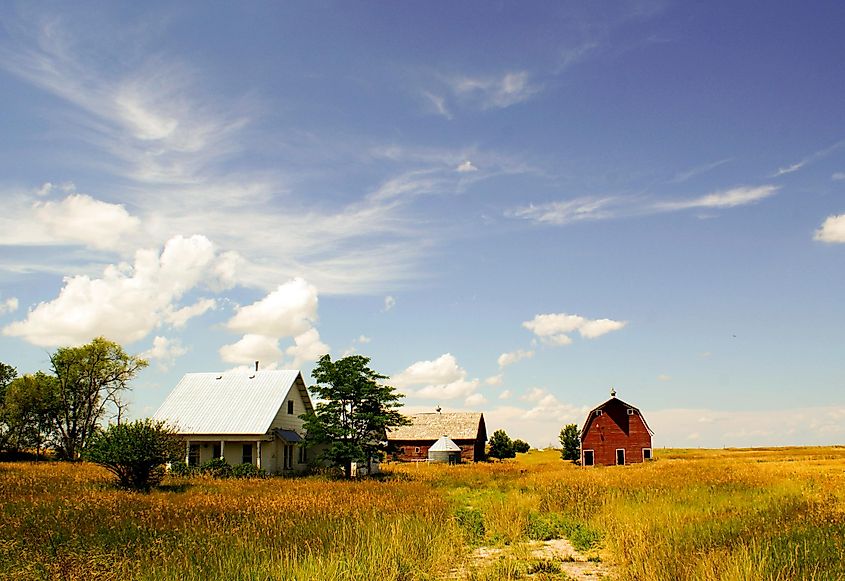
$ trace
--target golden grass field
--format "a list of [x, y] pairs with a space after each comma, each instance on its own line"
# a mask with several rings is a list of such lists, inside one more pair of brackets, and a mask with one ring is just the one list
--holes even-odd
[[[656, 450], [654, 463], [621, 467], [583, 469], [559, 460], [557, 451], [533, 452], [503, 463], [456, 466], [390, 465], [383, 479], [346, 482], [316, 476], [254, 480], [169, 479], [164, 488], [145, 495], [113, 489], [106, 471], [88, 464], [44, 463], [0, 463], [0, 579], [268, 580], [347, 579], [566, 579], [565, 573], [553, 563], [537, 563], [521, 548], [528, 540], [566, 536], [586, 554], [612, 567], [614, 578], [645, 580], [845, 579], [845, 447], [735, 450]], [[498, 558], [483, 562], [469, 558], [478, 546], [506, 548]]]

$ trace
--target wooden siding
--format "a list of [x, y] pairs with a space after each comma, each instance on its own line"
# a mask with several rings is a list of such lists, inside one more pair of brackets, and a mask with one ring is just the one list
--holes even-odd
[[[400, 461], [416, 461], [427, 460], [429, 448], [435, 444], [436, 440], [395, 440], [390, 442], [395, 451], [390, 457]], [[461, 455], [462, 461], [472, 462], [473, 461], [479, 461], [484, 459], [484, 442], [479, 443], [475, 440], [458, 439], [453, 441], [461, 448]], [[415, 452], [418, 447], [419, 452]]]
[[[641, 415], [637, 410], [618, 400], [611, 400], [599, 408], [602, 415], [596, 415], [596, 410], [592, 410], [593, 417], [587, 419], [588, 424], [586, 433], [581, 442], [582, 458], [584, 450], [594, 450], [594, 465], [617, 465], [616, 450], [625, 449], [625, 464], [643, 463], [643, 448], [651, 449], [652, 445], [651, 435]], [[634, 409], [633, 414], [629, 416], [628, 409]]]

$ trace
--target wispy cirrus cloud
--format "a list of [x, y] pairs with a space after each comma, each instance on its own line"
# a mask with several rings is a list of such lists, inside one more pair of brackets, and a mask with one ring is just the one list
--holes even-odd
[[845, 140], [841, 140], [828, 147], [815, 152], [807, 156], [795, 163], [780, 168], [769, 177], [775, 178], [798, 171], [805, 167], [805, 166], [814, 162], [827, 156], [844, 145], [845, 145]]
[[635, 195], [631, 196], [581, 197], [568, 200], [529, 205], [506, 210], [505, 215], [509, 217], [524, 219], [540, 224], [563, 225], [584, 221], [594, 221], [681, 211], [695, 209], [724, 209], [752, 204], [774, 195], [779, 188], [777, 186], [765, 185], [753, 187], [738, 187], [715, 192], [694, 198], [667, 200], [658, 201], [651, 197]]

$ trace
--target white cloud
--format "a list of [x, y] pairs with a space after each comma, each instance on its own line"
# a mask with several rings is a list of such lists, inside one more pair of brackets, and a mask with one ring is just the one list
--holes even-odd
[[498, 386], [503, 384], [504, 378], [502, 373], [489, 377], [484, 380], [485, 385], [489, 385]]
[[505, 210], [506, 217], [526, 219], [539, 224], [564, 225], [582, 221], [593, 221], [680, 211], [695, 209], [723, 209], [752, 204], [775, 194], [780, 187], [766, 185], [753, 187], [739, 187], [715, 192], [694, 198], [656, 201], [653, 197], [641, 196], [586, 196], [563, 201], [555, 201]]
[[356, 341], [360, 344], [366, 344], [371, 342], [371, 338], [364, 335], [360, 335], [357, 339]]
[[411, 388], [417, 386], [423, 386], [415, 390], [408, 391], [405, 395], [433, 399], [452, 399], [471, 396], [477, 390], [480, 383], [478, 379], [467, 380], [467, 371], [458, 365], [457, 361], [453, 355], [446, 353], [434, 360], [419, 361], [411, 365], [402, 372], [391, 377], [391, 384], [399, 388]]
[[282, 352], [279, 347], [279, 339], [258, 334], [246, 334], [236, 343], [222, 346], [219, 350], [220, 357], [224, 362], [246, 365], [259, 361], [263, 365], [267, 363], [277, 364], [282, 357]]
[[19, 306], [19, 300], [15, 297], [11, 297], [0, 302], [0, 315], [11, 313], [17, 310]]
[[422, 94], [433, 108], [434, 112], [448, 119], [452, 119], [454, 117], [447, 107], [445, 98], [439, 95], [426, 91], [425, 90]]
[[487, 399], [480, 393], [474, 393], [466, 398], [464, 401], [464, 405], [470, 407], [474, 406], [478, 406], [487, 402]]
[[192, 318], [200, 316], [208, 311], [216, 308], [218, 302], [214, 299], [206, 298], [199, 300], [194, 304], [175, 310], [171, 310], [165, 314], [165, 320], [174, 327], [178, 328], [182, 327]]
[[285, 351], [286, 355], [292, 358], [290, 365], [293, 368], [298, 368], [304, 363], [314, 363], [322, 356], [330, 352], [330, 347], [321, 341], [318, 331], [313, 328], [305, 332], [294, 337], [294, 345], [289, 347]]
[[503, 368], [524, 359], [532, 358], [534, 355], [534, 351], [519, 349], [515, 351], [503, 353], [499, 356], [497, 361], [500, 368]]
[[658, 381], [666, 382], [671, 381], [672, 377], [666, 374], [661, 374], [657, 376]]
[[392, 310], [396, 304], [396, 300], [392, 295], [388, 295], [384, 297], [384, 302], [383, 311], [386, 312]]
[[828, 216], [819, 229], [815, 231], [814, 239], [820, 241], [828, 243], [845, 243], [845, 214]]
[[478, 171], [478, 169], [470, 160], [465, 160], [456, 167], [456, 171], [460, 173], [466, 173]]
[[238, 307], [235, 314], [226, 325], [230, 330], [246, 333], [277, 337], [298, 335], [308, 330], [317, 319], [318, 296], [316, 288], [301, 278], [297, 278], [281, 285], [262, 299], [244, 307]]
[[526, 101], [540, 91], [541, 87], [530, 82], [528, 72], [523, 71], [505, 73], [500, 77], [471, 77], [467, 76], [454, 78], [449, 81], [452, 90], [461, 98], [478, 102], [483, 109], [504, 108]]
[[562, 313], [558, 314], [543, 314], [537, 315], [531, 320], [522, 323], [523, 327], [531, 331], [545, 343], [553, 345], [567, 345], [573, 342], [569, 334], [576, 331], [584, 338], [593, 339], [610, 332], [621, 329], [627, 325], [627, 321], [617, 321], [609, 319], [599, 319], [591, 320], [581, 316]]
[[[94, 336], [102, 335], [121, 343], [130, 343], [146, 336], [156, 327], [169, 322], [176, 312], [175, 303], [186, 293], [211, 278], [215, 255], [212, 243], [205, 236], [177, 237], [168, 240], [160, 254], [154, 250], [140, 250], [136, 252], [134, 265], [122, 264], [106, 266], [100, 279], [81, 275], [66, 278], [58, 297], [51, 301], [40, 303], [29, 311], [25, 320], [12, 323], [3, 329], [3, 335], [20, 337], [33, 344], [41, 346], [76, 345], [90, 341]], [[181, 315], [176, 317], [176, 322], [182, 319]]]
[[499, 395], [499, 399], [503, 400], [508, 399], [513, 395], [511, 390], [505, 390]]
[[172, 367], [176, 359], [187, 353], [187, 350], [178, 339], [171, 339], [161, 336], [156, 336], [153, 341], [153, 346], [148, 350], [140, 354], [143, 358], [156, 361], [160, 369], [166, 370]]
[[754, 187], [738, 187], [705, 195], [695, 199], [664, 202], [659, 203], [654, 207], [659, 210], [678, 210], [698, 208], [730, 208], [738, 206], [751, 204], [775, 194], [780, 187], [766, 185]]

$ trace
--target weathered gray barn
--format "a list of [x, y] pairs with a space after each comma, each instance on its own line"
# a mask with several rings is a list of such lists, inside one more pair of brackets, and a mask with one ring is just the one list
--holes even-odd
[[392, 458], [402, 461], [413, 461], [428, 460], [428, 450], [444, 435], [448, 436], [461, 450], [462, 461], [479, 461], [485, 459], [485, 446], [487, 439], [486, 427], [483, 414], [479, 412], [467, 412], [445, 413], [436, 412], [409, 415], [410, 425], [393, 428], [388, 433], [388, 441], [393, 449]]

